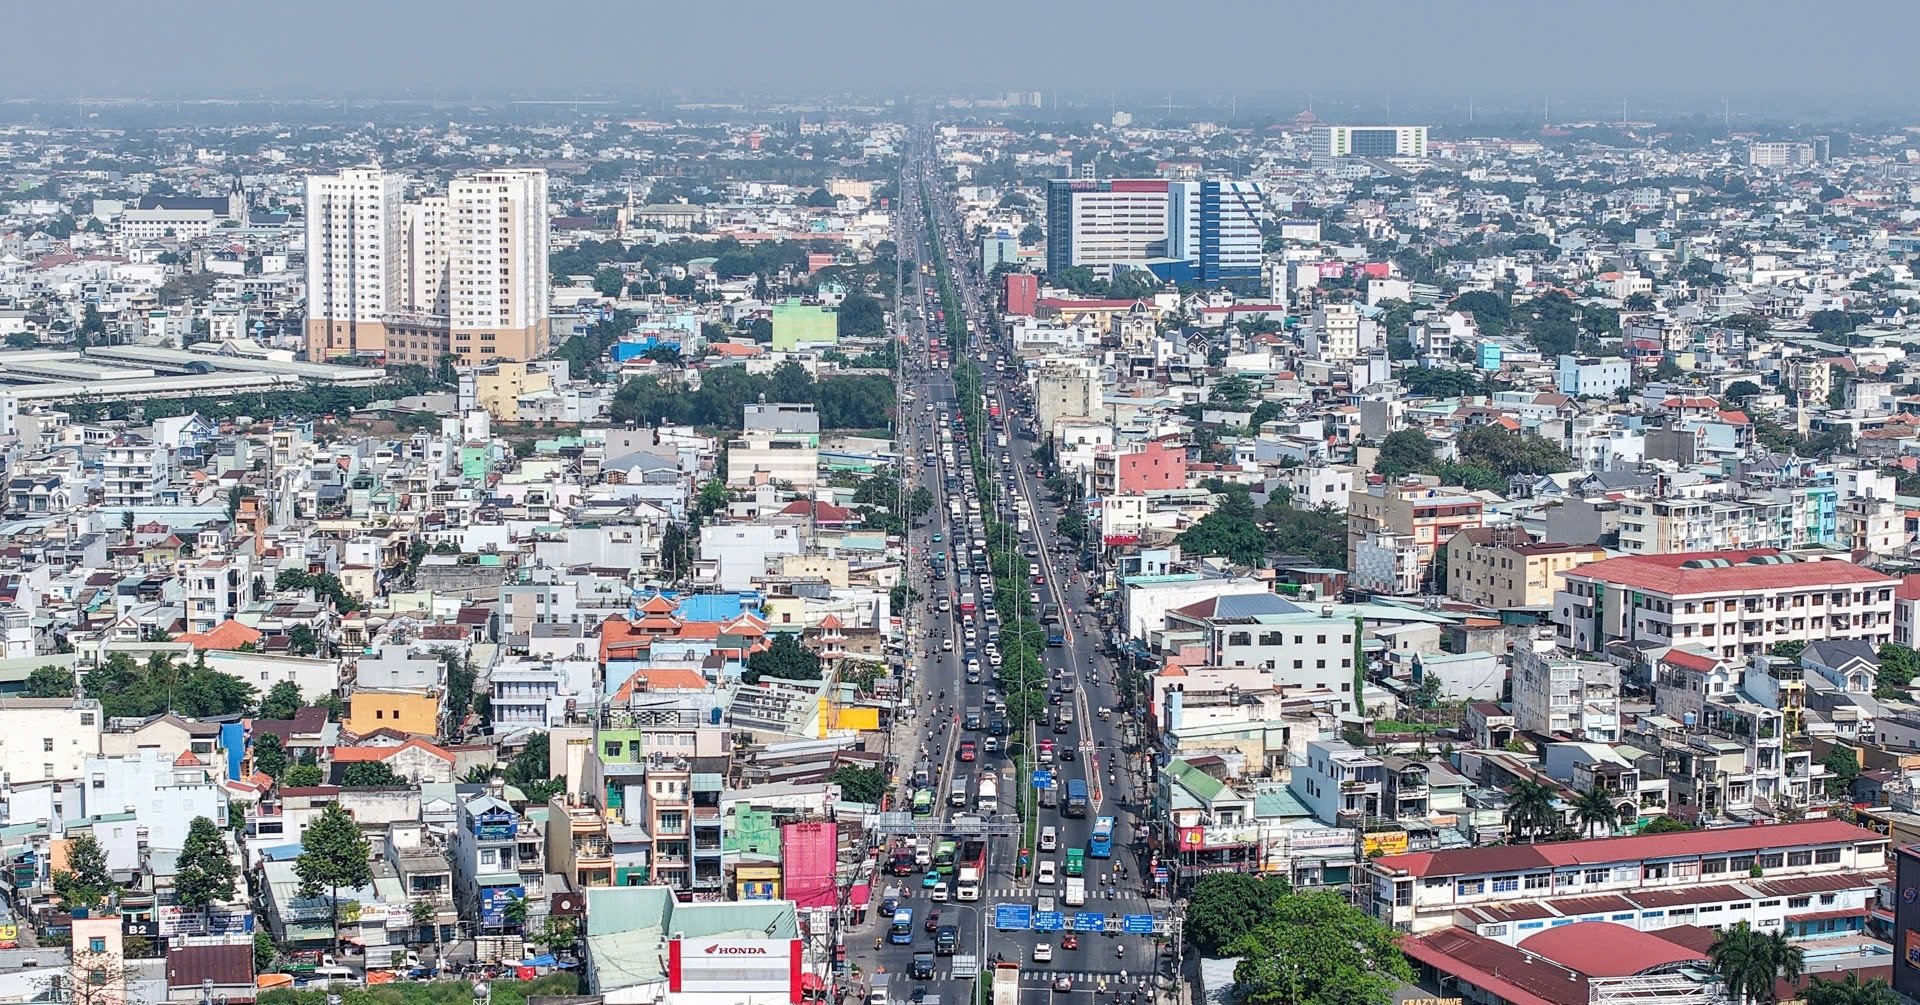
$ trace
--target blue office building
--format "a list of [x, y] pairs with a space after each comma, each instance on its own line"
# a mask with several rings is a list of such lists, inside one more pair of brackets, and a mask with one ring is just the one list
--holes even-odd
[[1202, 283], [1226, 283], [1260, 280], [1263, 245], [1261, 222], [1265, 214], [1263, 197], [1257, 183], [1217, 180], [1200, 182], [1198, 276]]

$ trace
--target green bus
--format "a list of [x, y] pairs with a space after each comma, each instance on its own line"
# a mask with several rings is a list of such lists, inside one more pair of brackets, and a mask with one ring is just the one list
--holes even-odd
[[934, 867], [943, 874], [951, 875], [955, 872], [957, 847], [956, 841], [952, 839], [942, 839], [937, 846], [933, 861]]
[[930, 817], [933, 813], [933, 804], [931, 790], [921, 789], [915, 792], [912, 805], [912, 814], [916, 817]]
[[1080, 847], [1066, 849], [1065, 875], [1069, 877], [1080, 877], [1084, 875], [1085, 863], [1085, 850]]

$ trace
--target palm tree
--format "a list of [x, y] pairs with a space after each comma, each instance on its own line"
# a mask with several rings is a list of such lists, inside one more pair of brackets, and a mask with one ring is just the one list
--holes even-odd
[[1581, 792], [1574, 801], [1572, 808], [1575, 819], [1584, 835], [1591, 836], [1595, 830], [1611, 832], [1619, 822], [1619, 808], [1609, 793], [1596, 786]]
[[1884, 980], [1876, 977], [1861, 984], [1857, 973], [1848, 973], [1842, 981], [1830, 981], [1815, 977], [1803, 994], [1806, 1005], [1898, 1005], [1900, 998]]
[[1750, 1005], [1773, 1005], [1777, 1000], [1775, 990], [1778, 979], [1796, 980], [1805, 973], [1803, 950], [1779, 931], [1763, 935], [1742, 922], [1735, 929], [1722, 931], [1708, 952], [1712, 969], [1725, 982], [1729, 995]]
[[1766, 957], [1764, 938], [1753, 931], [1744, 921], [1732, 929], [1720, 931], [1707, 954], [1713, 971], [1725, 984], [1729, 996], [1739, 1002], [1763, 1002], [1771, 994], [1773, 969]]
[[[1782, 929], [1776, 929], [1767, 936], [1766, 945], [1767, 953], [1777, 977], [1792, 983], [1797, 981], [1806, 973], [1804, 951], [1801, 946], [1789, 940]], [[1774, 1000], [1774, 982], [1769, 982], [1767, 992], [1768, 1003]]]
[[1509, 800], [1505, 813], [1505, 822], [1514, 835], [1523, 835], [1530, 839], [1553, 829], [1559, 815], [1555, 807], [1555, 794], [1553, 789], [1541, 783], [1522, 779], [1507, 790]]

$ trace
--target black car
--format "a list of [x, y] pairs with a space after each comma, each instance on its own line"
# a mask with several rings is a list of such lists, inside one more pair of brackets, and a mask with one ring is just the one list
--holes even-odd
[[1076, 748], [1071, 745], [1063, 745], [1059, 748], [1058, 755], [1059, 759], [1063, 761], [1072, 761], [1077, 759]]

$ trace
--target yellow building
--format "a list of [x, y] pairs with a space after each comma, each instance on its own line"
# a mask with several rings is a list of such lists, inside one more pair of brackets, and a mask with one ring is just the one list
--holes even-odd
[[781, 900], [781, 884], [782, 868], [778, 863], [751, 865], [742, 863], [735, 868], [735, 901], [766, 900]]
[[348, 697], [346, 713], [342, 725], [348, 732], [363, 736], [382, 729], [431, 737], [438, 735], [441, 710], [441, 696], [438, 692], [390, 691], [357, 689]]
[[502, 362], [486, 371], [475, 375], [475, 402], [495, 420], [506, 422], [519, 422], [518, 399], [521, 395], [551, 390], [554, 386], [552, 376], [544, 366], [525, 362]]
[[1546, 608], [1552, 605], [1555, 592], [1564, 587], [1563, 573], [1576, 566], [1605, 559], [1605, 551], [1594, 545], [1534, 542], [1525, 532], [1511, 526], [1467, 528], [1445, 541], [1448, 595], [1464, 602], [1501, 610], [1517, 608]]

